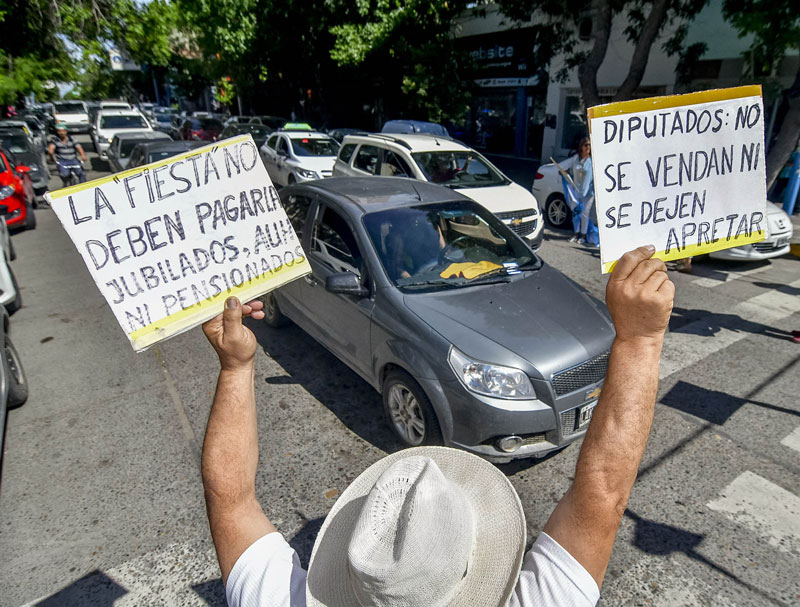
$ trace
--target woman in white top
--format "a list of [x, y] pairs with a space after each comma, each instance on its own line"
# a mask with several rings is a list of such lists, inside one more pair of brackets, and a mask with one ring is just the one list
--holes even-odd
[[[572, 178], [577, 188], [577, 193], [581, 198], [582, 207], [579, 222], [574, 221], [574, 235], [569, 242], [581, 244], [587, 243], [587, 231], [591, 212], [594, 202], [594, 194], [590, 139], [585, 137], [579, 142], [578, 153], [569, 158], [562, 167], [571, 173]], [[571, 208], [575, 208], [570, 200]]]

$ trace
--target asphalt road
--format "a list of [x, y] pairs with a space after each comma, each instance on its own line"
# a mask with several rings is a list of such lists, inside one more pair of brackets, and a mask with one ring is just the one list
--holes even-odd
[[[199, 330], [188, 332], [144, 353], [135, 355], [51, 209], [37, 209], [38, 229], [13, 236], [18, 257], [13, 266], [22, 288], [24, 307], [12, 319], [12, 332], [28, 373], [31, 397], [26, 405], [9, 413], [0, 502], [0, 606], [225, 605], [205, 517], [199, 470], [200, 447], [216, 379], [216, 359]], [[800, 603], [800, 412], [797, 396], [800, 347], [789, 340], [788, 331], [800, 328], [800, 258], [788, 257], [760, 264], [697, 263], [694, 275], [675, 274], [677, 298], [662, 362], [659, 397], [651, 439], [618, 538], [602, 592], [601, 605], [796, 605]], [[252, 321], [261, 347], [256, 358], [256, 390], [259, 409], [260, 453], [257, 493], [268, 514], [307, 562], [317, 529], [338, 495], [358, 473], [398, 445], [383, 422], [379, 395], [295, 326], [277, 331]], [[569, 484], [580, 444], [542, 460], [501, 466], [519, 493], [527, 515], [530, 543]], [[550, 233], [542, 249], [544, 259], [600, 298], [605, 287], [596, 253], [567, 243], [565, 234]]]

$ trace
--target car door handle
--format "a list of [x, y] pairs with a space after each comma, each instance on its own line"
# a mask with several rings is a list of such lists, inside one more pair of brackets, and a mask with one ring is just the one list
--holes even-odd
[[316, 286], [320, 284], [320, 282], [311, 275], [310, 274], [305, 276], [304, 277], [305, 282], [311, 286]]

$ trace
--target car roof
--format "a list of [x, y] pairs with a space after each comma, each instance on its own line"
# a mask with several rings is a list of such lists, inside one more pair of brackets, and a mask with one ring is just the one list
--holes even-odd
[[159, 151], [187, 151], [207, 144], [206, 142], [196, 141], [176, 141], [163, 139], [165, 140], [151, 141], [139, 144], [146, 152]]
[[121, 140], [126, 139], [155, 139], [172, 141], [172, 139], [166, 134], [159, 131], [141, 131], [137, 132], [120, 132], [113, 137]]
[[341, 143], [373, 143], [380, 142], [394, 144], [404, 148], [411, 152], [458, 151], [471, 151], [469, 147], [448, 137], [424, 134], [403, 134], [376, 133], [360, 135], [346, 135]]
[[97, 111], [97, 117], [114, 116], [142, 116], [141, 112], [131, 109], [108, 109], [104, 110]]
[[357, 218], [367, 213], [394, 208], [415, 206], [421, 204], [456, 201], [460, 200], [467, 201], [472, 200], [465, 196], [448, 188], [417, 180], [400, 177], [334, 177], [286, 187], [289, 193], [298, 190], [311, 190], [335, 199], [352, 217]]
[[317, 138], [318, 139], [332, 139], [330, 136], [324, 133], [315, 131], [306, 131], [290, 130], [278, 129], [275, 133], [283, 134], [287, 135], [289, 138], [294, 139]]
[[27, 128], [27, 123], [23, 121], [19, 120], [0, 120], [0, 128], [4, 128], [23, 127]]

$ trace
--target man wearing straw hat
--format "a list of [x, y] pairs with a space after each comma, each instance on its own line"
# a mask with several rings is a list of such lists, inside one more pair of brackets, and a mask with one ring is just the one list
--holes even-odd
[[204, 325], [206, 335], [219, 355], [221, 370], [204, 442], [202, 469], [208, 516], [229, 605], [245, 607], [358, 606], [391, 607], [474, 606], [478, 607], [595, 605], [615, 538], [644, 451], [653, 416], [662, 343], [672, 307], [674, 289], [662, 261], [651, 259], [654, 247], [642, 247], [623, 256], [610, 276], [605, 297], [616, 328], [606, 381], [578, 459], [573, 484], [556, 507], [531, 549], [524, 555], [526, 528], [522, 504], [508, 479], [494, 465], [463, 451], [442, 447], [423, 447], [404, 450], [379, 460], [359, 475], [337, 500], [318, 533], [307, 575], [294, 552], [264, 513], [255, 496], [258, 443], [254, 389], [255, 336], [242, 323], [242, 316], [263, 317], [260, 301], [242, 305], [234, 297], [226, 301], [224, 313]]

